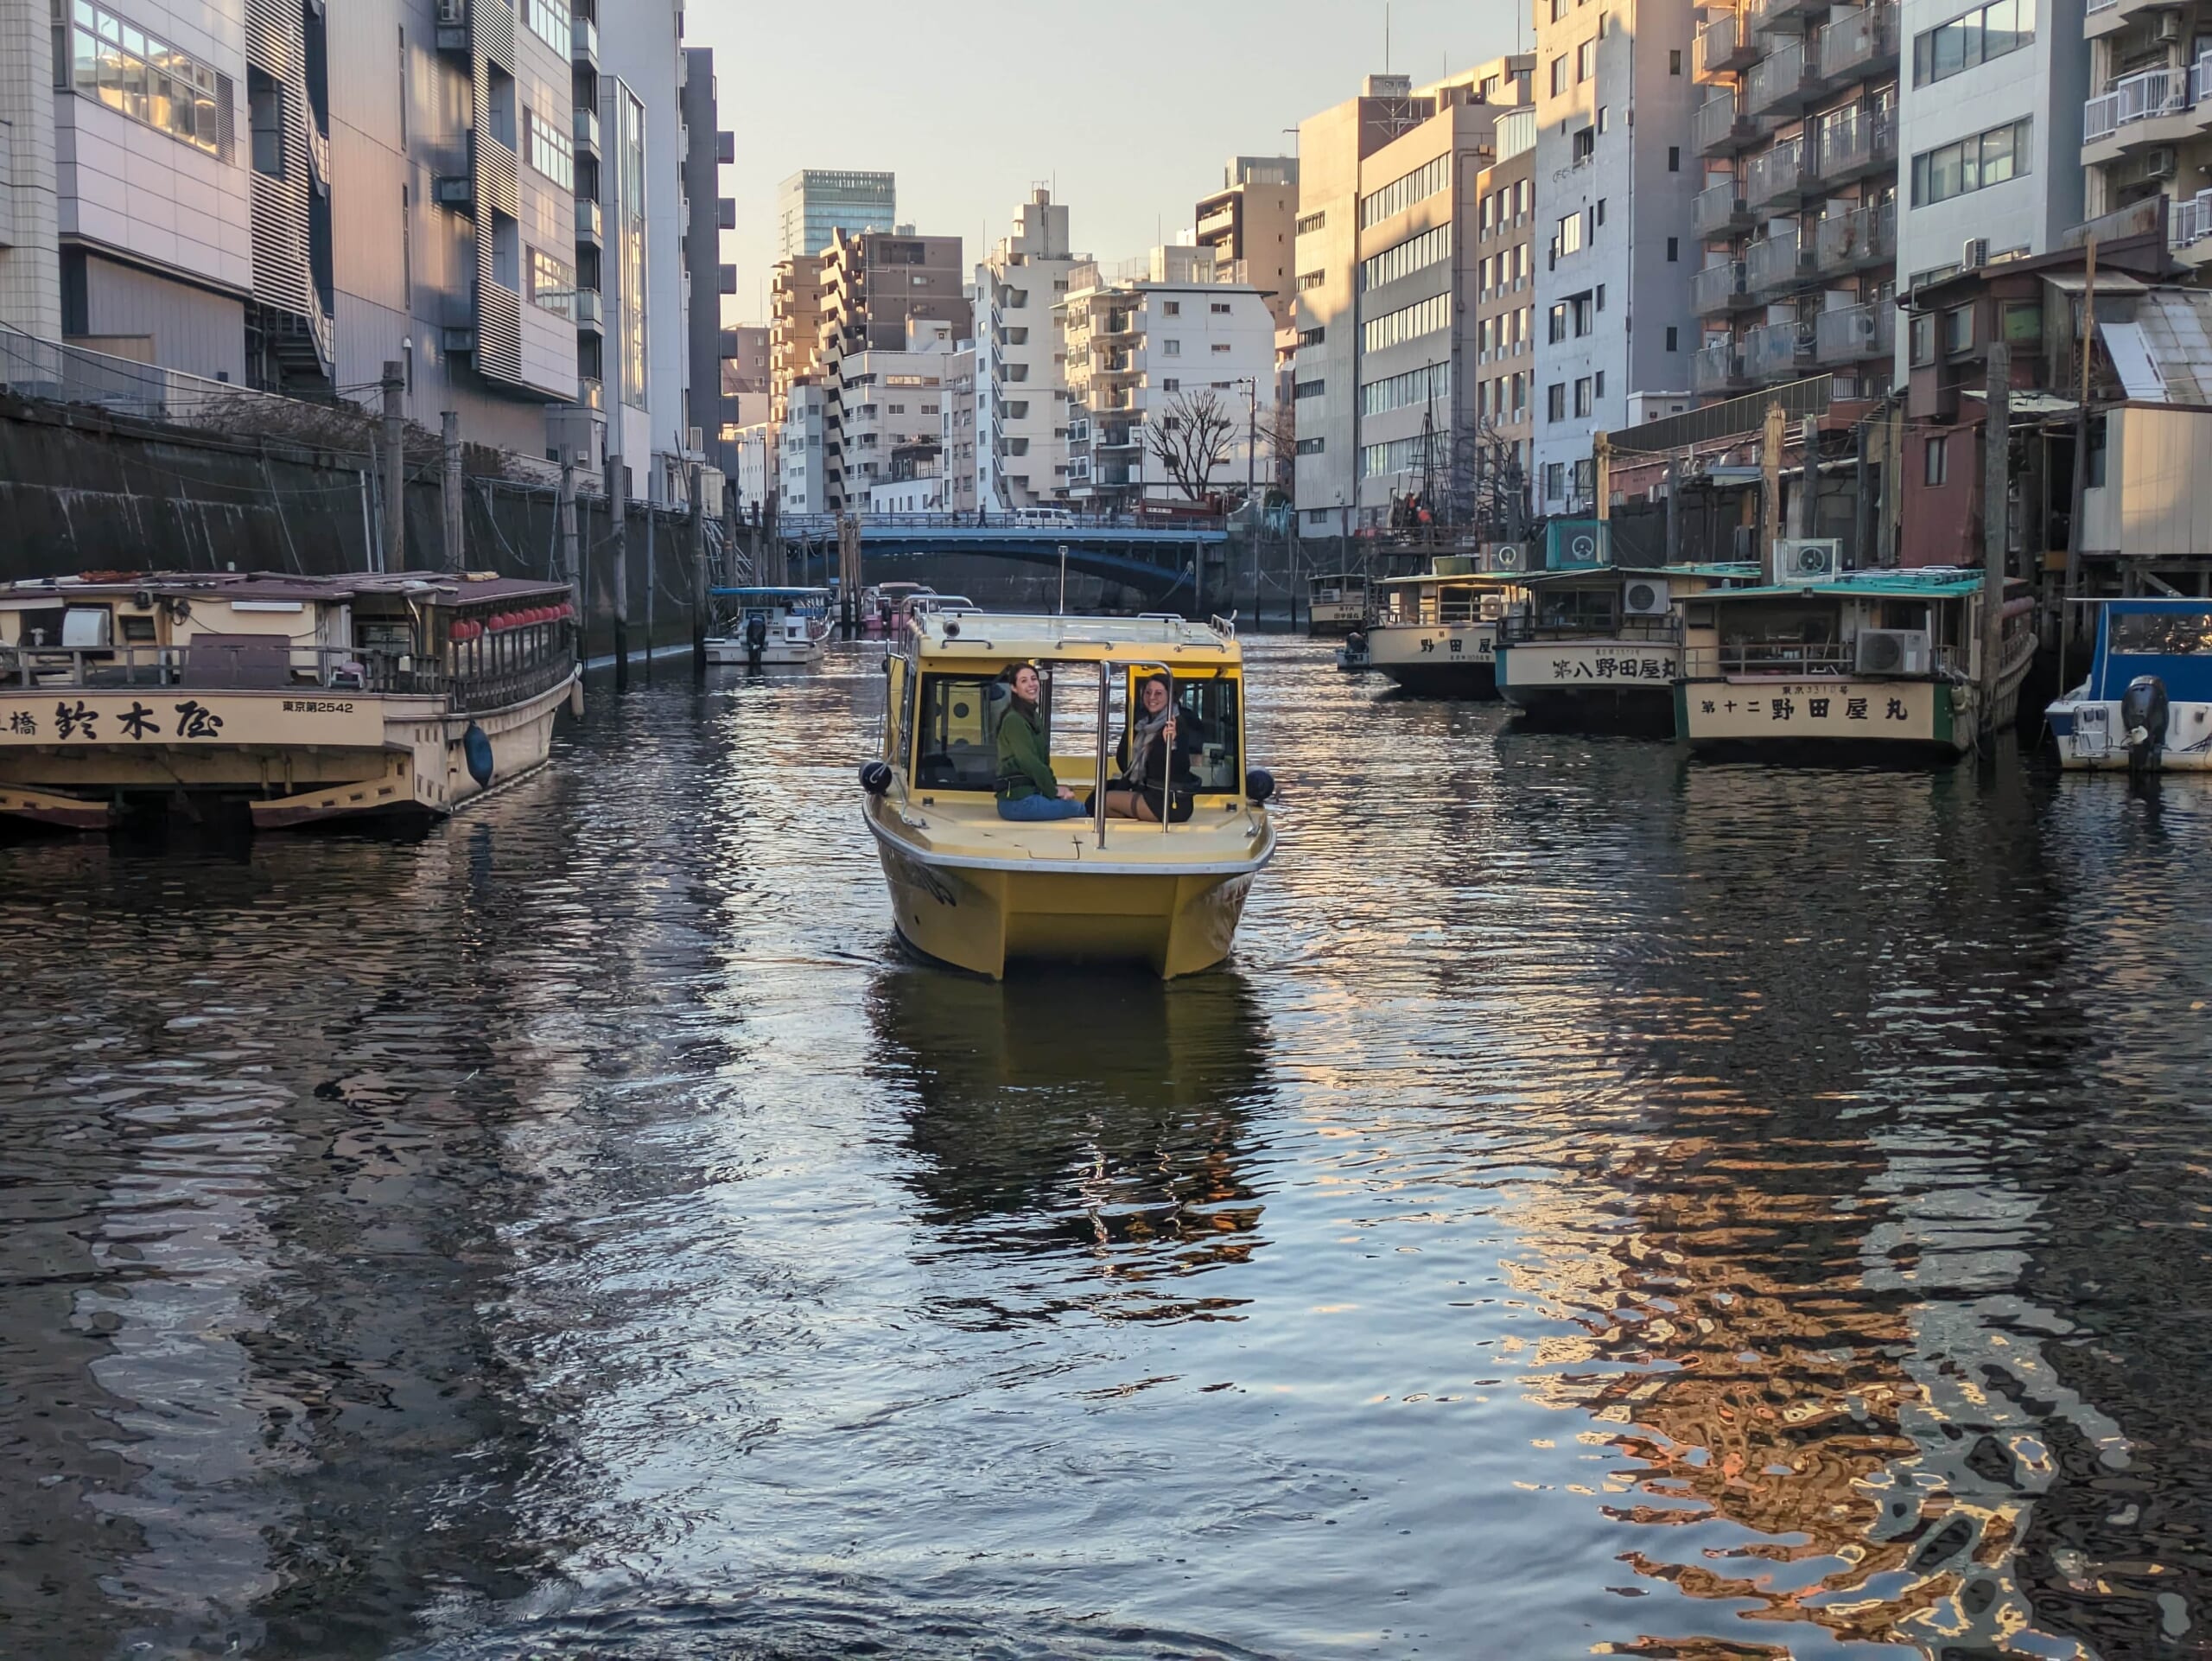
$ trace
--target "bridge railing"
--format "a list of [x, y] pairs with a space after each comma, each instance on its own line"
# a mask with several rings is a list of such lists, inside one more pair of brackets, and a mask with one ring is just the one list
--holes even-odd
[[[1024, 521], [1014, 513], [945, 512], [905, 513], [863, 513], [856, 516], [864, 533], [887, 531], [983, 531], [1048, 537], [1055, 533], [1105, 530], [1217, 532], [1225, 528], [1222, 516], [1179, 513], [1146, 513], [1071, 514], [1065, 519]], [[833, 514], [801, 515], [785, 514], [777, 520], [778, 529], [785, 538], [835, 538], [839, 519]]]

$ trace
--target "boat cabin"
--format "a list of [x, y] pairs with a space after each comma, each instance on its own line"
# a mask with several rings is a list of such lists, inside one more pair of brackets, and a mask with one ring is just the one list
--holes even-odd
[[2212, 599], [2133, 597], [2087, 601], [2096, 608], [2095, 642], [2088, 678], [2049, 707], [2046, 722], [2058, 745], [2062, 765], [2069, 768], [2145, 768], [2183, 771], [2212, 770]]
[[1501, 619], [1497, 660], [1498, 693], [1533, 718], [1553, 719], [1574, 727], [1643, 728], [1666, 732], [1673, 720], [1673, 683], [1680, 671], [1684, 607], [1714, 589], [1756, 583], [1759, 568], [1745, 563], [1648, 568], [1586, 567], [1534, 573], [1521, 579], [1522, 594]]
[[1368, 619], [1369, 582], [1364, 572], [1345, 572], [1312, 576], [1308, 582], [1308, 606], [1309, 633], [1315, 635], [1343, 635], [1358, 627]]

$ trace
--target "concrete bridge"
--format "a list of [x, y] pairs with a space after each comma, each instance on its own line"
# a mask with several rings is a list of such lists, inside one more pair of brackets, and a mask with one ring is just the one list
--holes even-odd
[[[1191, 603], [1199, 561], [1218, 569], [1229, 534], [1217, 519], [1186, 524], [1084, 519], [1052, 525], [1009, 523], [993, 517], [981, 525], [947, 515], [863, 516], [859, 521], [864, 574], [868, 581], [901, 580], [906, 568], [945, 556], [982, 556], [1058, 570], [1065, 557], [1066, 570], [1122, 584], [1161, 604], [1177, 598]], [[817, 576], [834, 571], [837, 524], [832, 516], [791, 517], [778, 525], [791, 557], [805, 560], [810, 570], [825, 559]]]

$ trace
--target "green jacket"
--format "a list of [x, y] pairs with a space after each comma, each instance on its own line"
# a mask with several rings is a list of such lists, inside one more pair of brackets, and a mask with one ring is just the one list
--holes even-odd
[[999, 800], [1020, 801], [1039, 794], [1056, 798], [1059, 786], [1052, 771], [1045, 742], [1035, 723], [1010, 704], [999, 724], [996, 744], [997, 762], [996, 794]]

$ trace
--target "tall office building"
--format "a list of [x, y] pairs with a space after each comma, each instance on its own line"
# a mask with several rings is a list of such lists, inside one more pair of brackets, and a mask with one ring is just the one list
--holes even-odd
[[840, 229], [851, 236], [894, 230], [896, 222], [895, 174], [807, 169], [785, 179], [779, 187], [777, 215], [778, 258], [804, 259], [817, 256], [829, 248]]
[[973, 318], [963, 281], [961, 238], [872, 233], [855, 234], [838, 229], [819, 259], [819, 328], [814, 371], [827, 395], [823, 436], [823, 491], [830, 512], [864, 506], [868, 486], [885, 478], [880, 457], [861, 455], [849, 442], [861, 406], [874, 401], [859, 360], [868, 353], [895, 353], [941, 344], [944, 352], [972, 336]]
[[1477, 411], [1481, 386], [1525, 350], [1534, 288], [1525, 270], [1528, 223], [1505, 228], [1481, 233], [1482, 180], [1498, 165], [1501, 123], [1528, 99], [1531, 59], [1516, 54], [1415, 91], [1408, 77], [1368, 76], [1361, 95], [1300, 124], [1299, 212], [1295, 225], [1294, 501], [1307, 531], [1318, 534], [1384, 521], [1395, 499], [1432, 492], [1456, 516], [1471, 517], [1485, 472], [1503, 455]]
[[1690, 283], [1697, 264], [1691, 203], [1700, 181], [1693, 137], [1692, 19], [1689, 0], [1613, 0], [1606, 6], [1546, 0], [1537, 9], [1535, 179], [1539, 181], [1535, 307], [1538, 399], [1535, 413], [1535, 504], [1541, 513], [1586, 513], [1594, 505], [1593, 437], [1688, 401], [1697, 338]]
[[1295, 157], [1236, 156], [1224, 168], [1224, 188], [1196, 204], [1196, 243], [1214, 251], [1221, 281], [1248, 283], [1261, 290], [1281, 328], [1291, 328], [1295, 308], [1294, 283], [1294, 229], [1298, 211], [1299, 163]]
[[1068, 490], [1068, 417], [1065, 355], [1052, 309], [1065, 297], [1077, 258], [1071, 251], [1069, 210], [1039, 187], [1019, 210], [1014, 231], [1000, 241], [975, 272], [974, 496], [987, 511], [1005, 511], [1062, 500]]

